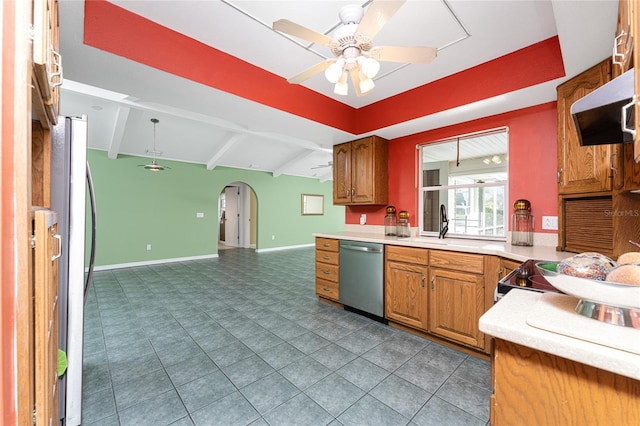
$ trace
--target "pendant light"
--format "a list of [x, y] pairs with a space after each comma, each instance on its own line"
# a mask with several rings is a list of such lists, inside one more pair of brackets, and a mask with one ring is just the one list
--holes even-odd
[[158, 164], [156, 160], [156, 156], [158, 153], [156, 150], [156, 126], [159, 121], [157, 118], [151, 118], [150, 120], [153, 124], [153, 152], [152, 150], [153, 158], [151, 164], [141, 165], [146, 170], [154, 172], [161, 171], [166, 169], [170, 169], [170, 167]]

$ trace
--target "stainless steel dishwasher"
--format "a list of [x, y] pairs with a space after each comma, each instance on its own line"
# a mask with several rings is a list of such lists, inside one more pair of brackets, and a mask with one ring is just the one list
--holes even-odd
[[343, 305], [383, 318], [383, 244], [344, 240], [340, 240], [340, 271], [339, 275], [340, 291], [340, 301]]

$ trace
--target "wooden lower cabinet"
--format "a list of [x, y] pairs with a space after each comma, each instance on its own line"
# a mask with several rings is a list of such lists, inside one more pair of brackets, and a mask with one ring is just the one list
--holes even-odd
[[483, 349], [485, 345], [484, 334], [479, 331], [478, 324], [479, 318], [485, 311], [484, 276], [463, 272], [434, 268], [430, 268], [430, 277], [429, 314], [429, 332], [468, 345]]
[[427, 249], [410, 248], [387, 246], [386, 251], [387, 260], [385, 270], [385, 314], [386, 318], [394, 320], [406, 325], [422, 330], [427, 331], [427, 324], [428, 314], [427, 310], [428, 302], [428, 282]]
[[494, 391], [491, 400], [491, 426], [516, 425], [581, 425], [640, 425], [640, 381], [635, 380], [550, 354], [495, 338], [492, 363], [492, 379]]
[[321, 297], [335, 301], [339, 301], [339, 240], [318, 237], [316, 240], [316, 275], [316, 294]]
[[479, 318], [493, 303], [493, 294], [489, 295], [485, 292], [485, 278], [492, 281], [491, 294], [497, 282], [500, 260], [496, 257], [475, 254], [386, 245], [385, 250], [386, 259], [385, 274], [385, 317], [392, 322], [417, 330], [428, 335], [488, 353], [490, 340], [478, 327]]

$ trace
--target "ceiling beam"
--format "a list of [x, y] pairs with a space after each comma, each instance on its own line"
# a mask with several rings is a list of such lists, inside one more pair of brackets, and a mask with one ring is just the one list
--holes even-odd
[[273, 177], [277, 177], [284, 173], [286, 170], [295, 164], [305, 159], [314, 154], [314, 151], [309, 149], [304, 149], [301, 153], [286, 161], [276, 168], [272, 173]]
[[130, 111], [130, 107], [119, 106], [116, 113], [116, 118], [113, 126], [110, 143], [109, 142], [108, 157], [110, 159], [116, 159], [118, 155], [123, 138], [126, 125], [129, 115]]
[[225, 143], [222, 148], [219, 149], [207, 162], [206, 166], [208, 170], [212, 170], [219, 164], [219, 160], [223, 157], [226, 152], [247, 135], [245, 134], [233, 134]]

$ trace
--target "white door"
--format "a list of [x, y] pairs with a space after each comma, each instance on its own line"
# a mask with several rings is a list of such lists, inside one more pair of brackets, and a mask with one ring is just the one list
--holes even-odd
[[239, 245], [239, 204], [240, 200], [239, 195], [239, 188], [235, 186], [230, 186], [225, 188], [225, 208], [226, 206], [225, 215], [226, 220], [225, 225], [225, 245], [229, 246], [238, 247]]

